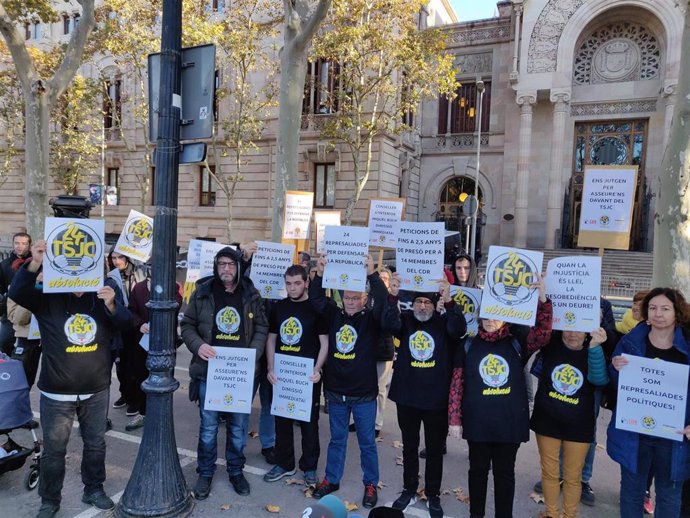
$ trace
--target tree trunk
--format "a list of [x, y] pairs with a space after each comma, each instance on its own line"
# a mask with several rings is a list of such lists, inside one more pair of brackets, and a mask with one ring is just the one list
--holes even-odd
[[24, 91], [26, 118], [26, 141], [25, 166], [25, 212], [27, 231], [34, 240], [43, 238], [44, 223], [47, 212], [47, 180], [49, 176], [49, 120], [50, 110], [47, 93], [42, 89], [36, 87], [35, 91]]
[[690, 185], [690, 5], [686, 5], [685, 24], [681, 47], [682, 51], [679, 80], [676, 91], [676, 101], [671, 130], [660, 173], [660, 183], [656, 200], [656, 210], [654, 226], [654, 265], [653, 286], [669, 286], [679, 289], [686, 297], [690, 299], [690, 193], [688, 189]]
[[301, 125], [302, 105], [307, 64], [307, 58], [306, 49], [297, 47], [292, 44], [286, 44], [281, 55], [281, 83], [279, 117], [279, 126], [276, 155], [276, 172], [275, 193], [273, 213], [272, 238], [273, 242], [279, 242], [282, 236], [284, 209], [285, 191], [297, 189], [298, 156]]
[[286, 190], [297, 188], [297, 175], [302, 103], [307, 64], [307, 52], [310, 41], [326, 15], [332, 0], [320, 0], [312, 10], [312, 0], [283, 0], [285, 21], [284, 34], [284, 45], [281, 51], [281, 86], [275, 172], [275, 193], [272, 218], [272, 241], [279, 242], [282, 236], [284, 200]]

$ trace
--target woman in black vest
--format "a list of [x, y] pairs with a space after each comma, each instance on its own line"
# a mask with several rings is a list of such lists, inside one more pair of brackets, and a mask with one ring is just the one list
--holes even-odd
[[[606, 331], [601, 327], [593, 331], [590, 338], [583, 332], [564, 331], [555, 333], [550, 342], [541, 352], [543, 360], [533, 414], [530, 423], [531, 429], [535, 432], [540, 455], [542, 474], [542, 483], [546, 510], [540, 516], [544, 518], [576, 518], [582, 488], [581, 481], [582, 470], [595, 430], [594, 391], [596, 386], [606, 385], [608, 381], [605, 358], [601, 344], [607, 340]], [[561, 448], [563, 453], [563, 515], [559, 511], [560, 482], [559, 478]]]
[[530, 327], [510, 325], [503, 321], [482, 319], [478, 335], [466, 341], [457, 351], [449, 398], [449, 431], [451, 436], [460, 438], [460, 424], [464, 425], [462, 437], [467, 440], [469, 448], [469, 471], [468, 475], [471, 518], [484, 517], [489, 469], [493, 470], [495, 511], [495, 518], [512, 518], [515, 481], [514, 468], [516, 456], [520, 443], [529, 441], [529, 410], [523, 368], [531, 354], [547, 344], [550, 340], [552, 324], [552, 305], [545, 295], [543, 280], [539, 278], [535, 286], [539, 289], [539, 299], [535, 326]]

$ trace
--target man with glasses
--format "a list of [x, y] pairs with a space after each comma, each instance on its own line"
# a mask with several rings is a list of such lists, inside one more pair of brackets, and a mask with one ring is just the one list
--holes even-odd
[[[193, 355], [189, 370], [190, 378], [190, 399], [198, 400], [200, 408], [200, 427], [198, 447], [198, 479], [192, 492], [197, 500], [208, 498], [217, 460], [217, 437], [219, 422], [219, 412], [204, 409], [208, 360], [216, 356], [218, 347], [256, 348], [256, 368], [263, 354], [268, 331], [268, 325], [261, 296], [249, 279], [240, 274], [242, 252], [226, 246], [218, 252], [214, 259], [214, 274], [212, 278], [201, 282], [192, 296], [181, 323], [182, 336], [186, 345]], [[249, 414], [225, 413], [227, 434], [225, 455], [229, 479], [235, 491], [242, 496], [250, 494], [250, 486], [243, 474], [245, 459], [243, 451], [248, 428]]]
[[367, 293], [344, 290], [342, 310], [333, 302], [326, 299], [322, 283], [322, 279], [326, 258], [320, 258], [317, 265], [317, 273], [309, 288], [309, 298], [317, 312], [321, 314], [328, 324], [329, 349], [324, 374], [325, 397], [329, 405], [329, 420], [331, 439], [328, 448], [325, 478], [312, 494], [316, 498], [320, 498], [339, 489], [339, 485], [344, 471], [347, 447], [349, 417], [353, 415], [361, 457], [364, 487], [363, 506], [369, 508], [376, 506], [379, 477], [378, 459], [375, 438], [376, 399], [378, 392], [378, 381], [376, 361], [381, 330], [382, 303], [387, 296], [387, 290], [376, 272], [371, 256], [367, 256], [366, 265], [370, 290], [374, 303], [372, 308], [367, 308]]
[[414, 292], [411, 312], [407, 311], [401, 314], [397, 298], [400, 288], [400, 277], [396, 272], [390, 282], [389, 293], [383, 312], [384, 331], [389, 331], [400, 341], [394, 366], [389, 398], [396, 403], [398, 423], [402, 433], [403, 449], [403, 491], [391, 507], [403, 511], [416, 500], [418, 486], [420, 426], [424, 425], [426, 450], [425, 489], [431, 518], [442, 518], [443, 512], [440, 503], [440, 494], [443, 466], [443, 447], [446, 438], [448, 421], [448, 398], [455, 350], [466, 331], [466, 322], [462, 311], [454, 302], [449, 293], [449, 284], [444, 275], [440, 282], [440, 291], [446, 311], [442, 315], [435, 310], [439, 293]]

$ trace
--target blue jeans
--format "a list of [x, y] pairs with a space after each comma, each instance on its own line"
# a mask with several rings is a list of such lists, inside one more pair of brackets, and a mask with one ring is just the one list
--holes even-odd
[[683, 481], [674, 481], [670, 479], [672, 459], [672, 440], [657, 438], [640, 434], [637, 472], [632, 472], [621, 466], [621, 479], [620, 504], [621, 518], [643, 518], [643, 501], [647, 487], [647, 480], [651, 469], [654, 476], [656, 498], [654, 518], [676, 518], [680, 515], [681, 497]]
[[[203, 409], [205, 399], [206, 387], [206, 380], [200, 382], [199, 389], [200, 426], [198, 448], [198, 461], [197, 472], [200, 476], [213, 477], [216, 468], [217, 452], [217, 437], [219, 425], [219, 416], [220, 412]], [[245, 464], [244, 447], [248, 430], [249, 414], [235, 413], [223, 413], [226, 417], [226, 449], [225, 454], [228, 475], [233, 476], [241, 474]]]
[[59, 504], [65, 475], [65, 456], [75, 414], [80, 425], [79, 429], [83, 443], [83, 451], [81, 463], [81, 476], [87, 495], [102, 490], [106, 476], [105, 463], [106, 445], [105, 440], [107, 411], [109, 403], [109, 388], [95, 394], [88, 399], [77, 401], [57, 401], [42, 395], [40, 399], [41, 425], [43, 432], [43, 451], [41, 457], [41, 473], [39, 487], [39, 493], [44, 503]]
[[377, 451], [375, 440], [376, 399], [364, 402], [344, 402], [340, 399], [329, 398], [329, 422], [331, 434], [327, 455], [326, 478], [330, 483], [339, 484], [344, 471], [347, 448], [349, 419], [352, 414], [356, 428], [357, 438], [360, 450], [360, 459], [364, 485], [377, 485], [379, 480], [379, 471]]
[[[275, 440], [276, 436], [275, 429], [275, 421], [274, 417], [271, 413], [272, 397], [272, 386], [267, 379], [267, 374], [264, 370], [259, 376], [255, 377], [252, 400], [254, 398], [258, 388], [259, 392], [260, 406], [261, 407], [259, 421], [259, 437], [262, 449], [270, 448], [275, 446]], [[245, 446], [247, 439], [245, 435]]]
[[591, 444], [586, 457], [582, 473], [582, 482], [589, 483], [593, 473], [593, 466], [597, 443], [596, 440], [596, 419], [598, 418], [603, 391], [602, 387], [594, 390], [595, 419], [594, 440]]

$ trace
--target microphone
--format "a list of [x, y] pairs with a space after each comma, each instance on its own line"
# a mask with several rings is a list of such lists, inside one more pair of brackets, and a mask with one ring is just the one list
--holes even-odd
[[340, 499], [333, 495], [326, 495], [317, 502], [304, 509], [301, 518], [347, 518], [347, 510], [344, 504]]

